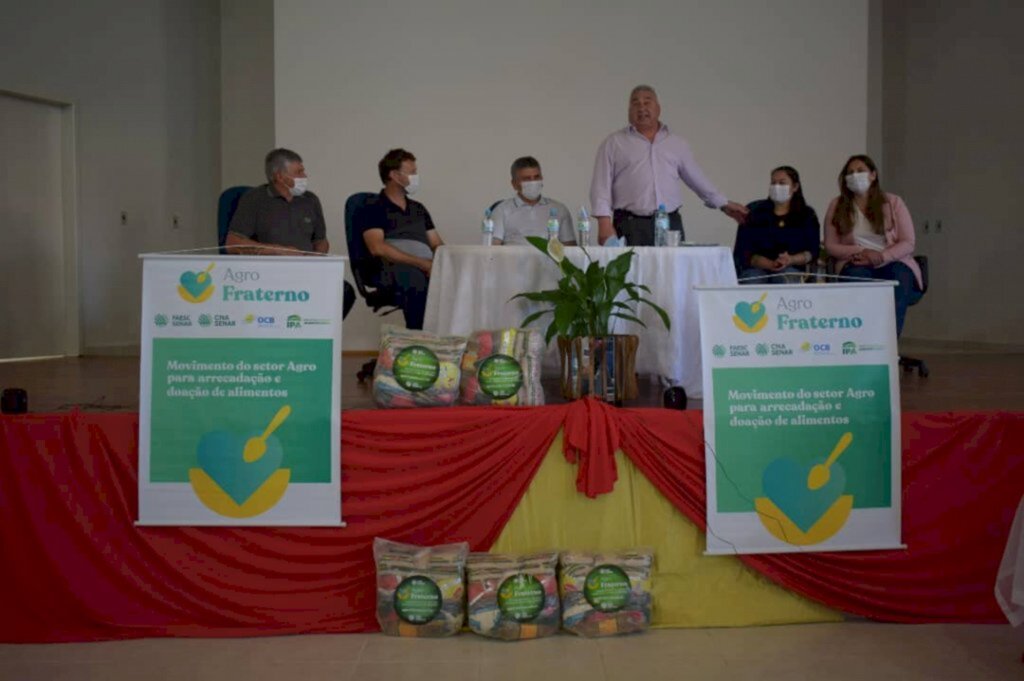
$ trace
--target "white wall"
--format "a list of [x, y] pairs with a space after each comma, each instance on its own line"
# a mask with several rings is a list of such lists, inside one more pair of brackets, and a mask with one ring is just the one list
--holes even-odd
[[883, 99], [885, 52], [884, 0], [868, 0], [868, 46], [867, 125], [866, 153], [878, 163], [883, 163], [884, 151], [884, 106]]
[[221, 90], [221, 184], [223, 188], [239, 185], [255, 185], [264, 182], [263, 161], [266, 153], [274, 147], [274, 38], [273, 0], [220, 0]]
[[[74, 104], [75, 109], [78, 173], [78, 216], [83, 344], [87, 352], [129, 347], [138, 344], [141, 270], [136, 258], [138, 252], [187, 248], [216, 243], [216, 199], [219, 189], [219, 13], [217, 0], [92, 0], [80, 3], [56, 0], [36, 0], [26, 3], [5, 3], [0, 24], [0, 89]], [[172, 215], [180, 216], [180, 228], [172, 229]], [[122, 209], [128, 214], [127, 226], [119, 224]]]
[[[609, 132], [625, 124], [628, 93], [633, 84], [650, 83], [659, 90], [664, 122], [690, 141], [705, 172], [732, 199], [745, 202], [766, 195], [769, 169], [785, 162], [800, 169], [809, 201], [822, 213], [835, 188], [835, 175], [848, 154], [864, 151], [867, 136], [868, 44], [868, 0], [823, 3], [815, 0], [785, 0], [780, 2], [647, 0], [633, 3], [523, 0], [512, 2], [391, 0], [336, 3], [329, 0], [275, 0], [275, 141], [304, 155], [313, 190], [323, 199], [333, 251], [343, 251], [343, 204], [349, 193], [379, 188], [375, 162], [391, 147], [404, 146], [418, 156], [423, 199], [448, 243], [476, 243], [480, 213], [491, 201], [511, 194], [507, 167], [517, 155], [536, 155], [544, 168], [545, 192], [575, 208], [586, 199], [596, 147]], [[732, 244], [735, 228], [725, 216], [706, 210], [691, 193], [683, 209], [688, 238]], [[360, 304], [346, 326], [346, 349], [374, 349], [378, 340], [377, 320]]]

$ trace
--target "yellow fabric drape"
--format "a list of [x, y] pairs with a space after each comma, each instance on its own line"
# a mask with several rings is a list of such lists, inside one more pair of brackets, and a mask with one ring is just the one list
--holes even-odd
[[651, 546], [655, 552], [652, 625], [670, 627], [742, 626], [793, 623], [841, 621], [843, 615], [776, 585], [731, 556], [704, 556], [704, 535], [672, 505], [620, 451], [615, 453], [619, 479], [613, 492], [590, 500], [575, 489], [576, 467], [566, 462], [562, 454], [562, 433], [558, 434], [535, 477], [491, 551], [495, 553], [520, 553], [543, 550], [609, 550]]

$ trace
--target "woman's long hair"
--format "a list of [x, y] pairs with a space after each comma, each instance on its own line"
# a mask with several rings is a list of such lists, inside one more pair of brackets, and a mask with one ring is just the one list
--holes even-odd
[[777, 172], [784, 172], [789, 178], [793, 184], [798, 185], [798, 189], [794, 192], [790, 198], [790, 213], [795, 214], [801, 214], [808, 208], [803, 192], [803, 188], [798, 171], [791, 166], [784, 165], [775, 168], [771, 171], [771, 175]]
[[833, 223], [841, 235], [849, 234], [853, 229], [855, 222], [855, 212], [854, 193], [846, 186], [845, 177], [852, 162], [861, 161], [875, 174], [875, 178], [868, 190], [866, 208], [864, 213], [876, 234], [884, 234], [884, 224], [883, 207], [886, 201], [885, 195], [880, 186], [876, 164], [868, 155], [858, 154], [850, 157], [843, 166], [838, 177], [838, 183], [840, 190], [840, 195], [833, 218]]

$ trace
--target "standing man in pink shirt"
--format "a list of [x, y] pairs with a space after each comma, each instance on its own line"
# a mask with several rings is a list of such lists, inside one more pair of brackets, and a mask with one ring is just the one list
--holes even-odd
[[643, 246], [654, 245], [654, 216], [661, 204], [669, 214], [670, 229], [679, 231], [682, 240], [683, 225], [679, 212], [683, 197], [679, 179], [696, 193], [709, 208], [720, 209], [739, 223], [744, 221], [748, 212], [745, 206], [728, 200], [706, 177], [696, 162], [688, 143], [674, 134], [659, 120], [661, 111], [656, 92], [650, 85], [639, 85], [631, 91], [629, 106], [629, 126], [612, 133], [602, 143], [597, 151], [591, 187], [591, 210], [598, 220], [600, 243], [615, 235], [626, 237], [628, 245]]

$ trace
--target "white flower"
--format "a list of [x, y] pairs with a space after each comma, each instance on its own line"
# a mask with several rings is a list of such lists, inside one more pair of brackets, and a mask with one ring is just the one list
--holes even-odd
[[565, 255], [564, 252], [564, 248], [562, 244], [555, 236], [549, 239], [547, 246], [547, 253], [555, 262], [560, 263], [564, 260]]

